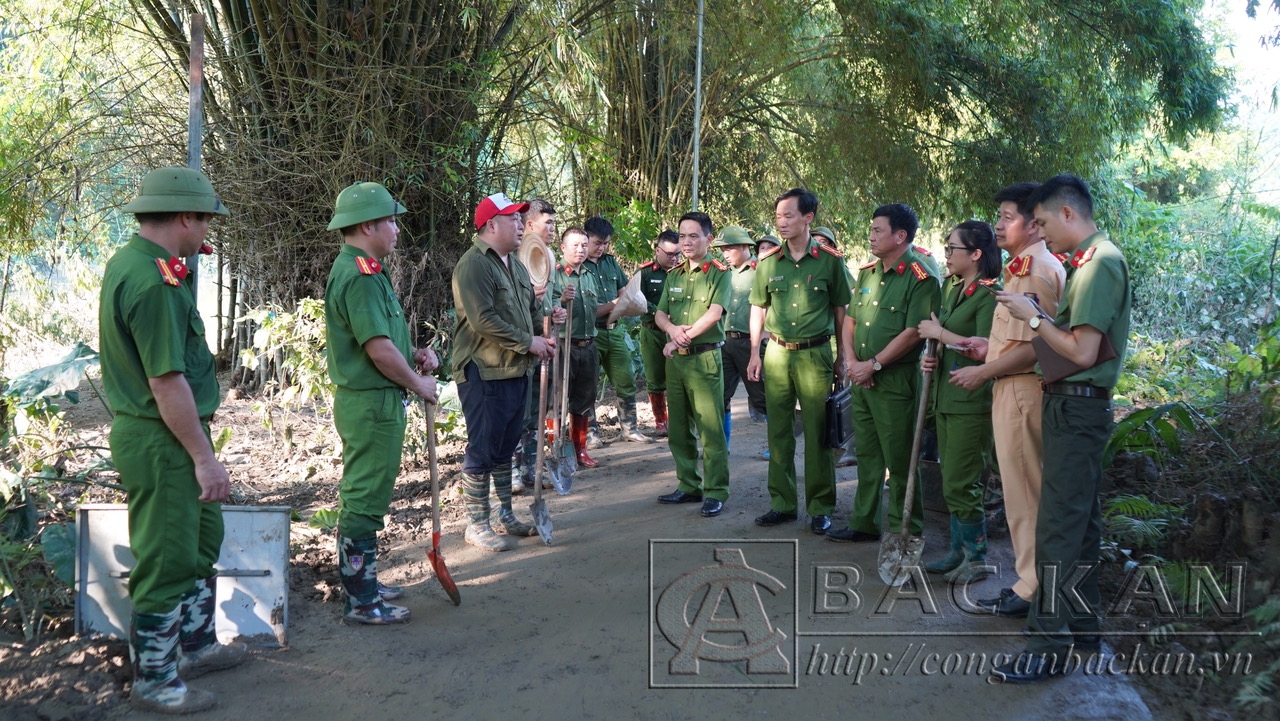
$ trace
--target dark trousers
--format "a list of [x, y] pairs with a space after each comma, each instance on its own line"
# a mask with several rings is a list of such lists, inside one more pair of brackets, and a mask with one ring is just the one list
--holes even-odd
[[747, 379], [747, 366], [750, 359], [750, 338], [726, 338], [725, 345], [721, 347], [724, 379], [724, 409], [726, 413], [730, 411], [730, 402], [737, 389], [740, 379], [746, 388], [749, 406], [761, 415], [767, 414], [763, 381], [752, 381]]
[[[1098, 614], [1101, 608], [1097, 566], [1099, 560], [1102, 522], [1099, 494], [1102, 477], [1102, 455], [1113, 426], [1110, 400], [1045, 394], [1042, 401], [1043, 415], [1042, 428], [1044, 451], [1042, 492], [1037, 516], [1036, 559], [1039, 586], [1028, 617], [1028, 627], [1033, 635], [1026, 649], [1034, 653], [1066, 653], [1074, 635], [1091, 635], [1099, 632]], [[1088, 607], [1077, 607], [1075, 588]]]
[[599, 360], [595, 342], [586, 347], [572, 346], [570, 350], [570, 369], [568, 383], [568, 411], [575, 415], [587, 416], [592, 412], [595, 401], [599, 377]]
[[467, 427], [468, 440], [461, 471], [469, 475], [486, 475], [499, 465], [509, 464], [524, 426], [529, 379], [527, 375], [509, 379], [495, 380], [482, 380], [474, 361], [464, 367], [465, 381], [458, 384], [458, 393]]

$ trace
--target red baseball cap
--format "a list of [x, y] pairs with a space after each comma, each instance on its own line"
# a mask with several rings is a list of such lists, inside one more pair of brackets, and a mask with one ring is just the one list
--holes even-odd
[[497, 193], [487, 197], [481, 201], [475, 212], [474, 218], [476, 229], [480, 228], [497, 215], [508, 215], [528, 211], [529, 203], [516, 203], [512, 201], [503, 193]]

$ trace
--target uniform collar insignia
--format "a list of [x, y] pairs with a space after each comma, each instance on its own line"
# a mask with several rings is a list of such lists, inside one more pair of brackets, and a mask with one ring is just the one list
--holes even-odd
[[189, 271], [187, 267], [182, 260], [176, 257], [171, 257], [167, 260], [157, 258], [155, 261], [162, 279], [164, 283], [174, 286], [180, 286], [182, 281], [187, 275]]
[[355, 259], [359, 272], [364, 275], [372, 275], [381, 273], [382, 267], [380, 263], [375, 259], [358, 256]]
[[206, 244], [202, 244], [198, 251], [200, 255], [210, 255], [214, 253], [214, 248], [210, 245]]
[[968, 297], [973, 295], [977, 287], [977, 282], [972, 282], [964, 289], [964, 295]]
[[1096, 251], [1096, 246], [1092, 246], [1087, 249], [1078, 249], [1071, 257], [1070, 263], [1075, 268], [1079, 268], [1092, 259]]
[[907, 266], [906, 261], [900, 261], [895, 268], [896, 272], [901, 275], [905, 273]]
[[753, 259], [754, 260], [751, 260], [749, 264], [752, 269], [755, 269], [757, 266], [757, 260]]

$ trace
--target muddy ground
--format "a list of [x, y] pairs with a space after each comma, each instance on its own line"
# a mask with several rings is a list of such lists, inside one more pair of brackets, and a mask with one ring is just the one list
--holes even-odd
[[[432, 574], [424, 552], [430, 546], [429, 475], [424, 459], [407, 461], [382, 541], [381, 576], [406, 588], [412, 624], [378, 628], [343, 625], [332, 534], [293, 523], [287, 647], [254, 647], [251, 663], [193, 683], [218, 694], [219, 706], [199, 718], [298, 721], [367, 718], [464, 718], [699, 719], [883, 717], [961, 719], [1231, 719], [1235, 710], [1211, 692], [1214, 682], [1199, 675], [1077, 674], [1032, 686], [1016, 687], [992, 683], [991, 663], [1022, 648], [1021, 621], [969, 615], [959, 594], [935, 577], [906, 597], [895, 597], [877, 577], [875, 544], [835, 544], [809, 533], [807, 521], [764, 530], [751, 521], [768, 508], [763, 425], [749, 422], [742, 392], [735, 401], [730, 498], [720, 518], [702, 519], [696, 505], [662, 506], [654, 498], [676, 487], [666, 443], [640, 444], [616, 440], [594, 454], [601, 467], [579, 470], [571, 495], [546, 497], [555, 527], [554, 546], [526, 537], [505, 553], [487, 553], [464, 544], [460, 498], [453, 483], [463, 445], [457, 439], [441, 445], [441, 473], [446, 489], [444, 552], [463, 599], [454, 608]], [[785, 673], [762, 673], [743, 662], [699, 661], [696, 674], [669, 674], [676, 647], [654, 626], [664, 590], [683, 575], [716, 563], [716, 548], [738, 549], [748, 565], [777, 579], [776, 595], [760, 591], [763, 614], [788, 637], [774, 652], [784, 658]], [[127, 648], [120, 641], [71, 637], [65, 620], [35, 646], [11, 636], [0, 647], [0, 720], [145, 718], [128, 710]], [[334, 436], [326, 420], [309, 413], [276, 415], [269, 430], [251, 400], [231, 393], [213, 425], [234, 429], [223, 453], [241, 503], [291, 506], [304, 516], [335, 505], [340, 466], [332, 456]], [[90, 392], [68, 417], [86, 442], [102, 442], [108, 418]], [[837, 524], [847, 518], [858, 477], [856, 467], [839, 469]], [[926, 560], [945, 547], [946, 515], [928, 512]], [[1013, 561], [1007, 538], [993, 539], [991, 559], [1008, 573]], [[971, 598], [994, 596], [1009, 581], [993, 577], [970, 588]], [[706, 586], [682, 601], [686, 622], [696, 617]], [[732, 647], [743, 642], [741, 633], [710, 634], [707, 638]], [[1133, 638], [1109, 637], [1108, 654], [1133, 648]], [[1109, 620], [1107, 631], [1133, 630], [1141, 620]], [[717, 619], [751, 615], [722, 602]], [[517, 512], [527, 520], [530, 495], [516, 498]], [[641, 403], [642, 428], [653, 429], [647, 405]], [[835, 584], [839, 572], [854, 574], [847, 584]]]

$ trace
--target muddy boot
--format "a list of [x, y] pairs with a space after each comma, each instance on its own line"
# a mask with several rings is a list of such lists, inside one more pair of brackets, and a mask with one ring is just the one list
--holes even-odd
[[376, 537], [353, 539], [339, 535], [339, 553], [340, 573], [346, 596], [343, 619], [350, 622], [371, 625], [383, 625], [407, 622], [410, 618], [410, 609], [386, 603], [379, 593], [379, 585], [376, 578]]
[[961, 565], [965, 558], [959, 527], [959, 520], [953, 513], [950, 517], [950, 549], [948, 555], [939, 560], [926, 563], [924, 568], [931, 573], [949, 573]]
[[571, 436], [579, 465], [588, 468], [598, 467], [598, 462], [591, 458], [587, 452], [589, 446], [587, 438], [588, 430], [588, 420], [586, 416], [571, 414], [572, 430]]
[[649, 397], [655, 420], [655, 436], [660, 437], [668, 437], [667, 407], [666, 404], [666, 395], [664, 391], [661, 393], [650, 393]]
[[845, 445], [843, 453], [836, 462], [836, 467], [847, 467], [857, 465], [856, 448], [855, 438], [852, 434]]
[[512, 509], [512, 489], [503, 485], [498, 479], [511, 476], [510, 467], [504, 466], [499, 466], [494, 468], [494, 489], [499, 501], [500, 509], [496, 521], [496, 526], [503, 534], [515, 536], [533, 536], [536, 532], [534, 527], [517, 520]]
[[724, 415], [723, 428], [726, 444], [726, 453], [730, 452], [732, 425], [732, 417], [731, 412], [726, 411]]
[[964, 561], [945, 576], [948, 581], [959, 583], [967, 583], [985, 578], [989, 575], [989, 571], [986, 567], [985, 557], [987, 549], [987, 542], [985, 524], [985, 517], [973, 521], [957, 520], [964, 553]]
[[488, 475], [461, 473], [462, 485], [468, 517], [468, 524], [464, 536], [465, 542], [482, 549], [497, 552], [508, 550], [506, 543], [494, 533], [490, 527], [490, 484]]
[[623, 438], [628, 441], [646, 443], [652, 443], [653, 439], [639, 431], [637, 424], [637, 419], [635, 397], [627, 399], [618, 399], [616, 406], [623, 432]]
[[599, 426], [596, 417], [595, 408], [593, 403], [588, 415], [588, 427], [585, 447], [590, 450], [595, 450], [604, 447], [604, 443], [599, 432]]
[[135, 679], [130, 694], [130, 706], [136, 710], [170, 714], [186, 714], [204, 710], [215, 706], [215, 697], [211, 693], [188, 687], [178, 676], [178, 659], [181, 628], [182, 607], [178, 606], [166, 613], [159, 614], [133, 613], [130, 631], [130, 655]]
[[194, 589], [183, 596], [180, 607], [181, 611], [180, 638], [178, 662], [178, 672], [183, 679], [190, 680], [210, 672], [231, 668], [243, 662], [247, 656], [247, 647], [245, 643], [235, 642], [223, 645], [217, 641], [215, 624], [217, 575], [197, 580]]

